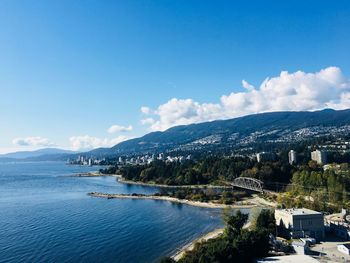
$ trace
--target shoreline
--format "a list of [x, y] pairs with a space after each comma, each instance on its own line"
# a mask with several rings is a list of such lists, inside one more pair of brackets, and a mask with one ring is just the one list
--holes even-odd
[[167, 201], [175, 203], [179, 203], [198, 207], [207, 208], [216, 208], [220, 209], [225, 208], [232, 208], [237, 209], [252, 208], [258, 206], [258, 204], [252, 203], [227, 205], [225, 204], [220, 204], [211, 202], [207, 202], [193, 201], [185, 199], [180, 199], [173, 197], [166, 196], [146, 195], [141, 195], [119, 194], [112, 194], [104, 193], [92, 192], [87, 194], [90, 195], [88, 196], [95, 197], [111, 199], [135, 199], [154, 200]]
[[71, 175], [74, 177], [98, 177], [103, 176], [98, 172], [88, 172], [86, 173], [78, 173]]
[[176, 250], [179, 250], [171, 256], [170, 257], [177, 262], [178, 261], [184, 256], [186, 252], [191, 251], [193, 250], [196, 244], [216, 238], [223, 234], [224, 230], [224, 228], [216, 228], [216, 229], [205, 234], [204, 234], [188, 243], [180, 248]]
[[118, 177], [121, 175], [111, 174], [105, 174], [98, 172], [100, 171], [96, 171], [94, 172], [90, 172], [80, 173], [76, 173], [70, 176], [75, 177], [100, 177], [109, 176]]
[[232, 189], [232, 187], [230, 186], [224, 186], [207, 184], [205, 185], [202, 184], [198, 185], [169, 185], [153, 183], [144, 183], [146, 182], [128, 180], [124, 179], [121, 174], [107, 174], [101, 173], [98, 171], [94, 171], [96, 172], [78, 173], [71, 176], [78, 177], [96, 177], [111, 176], [116, 177], [118, 182], [120, 183], [133, 185], [137, 185], [150, 187], [169, 188], [181, 188], [202, 189]]
[[[147, 195], [125, 194], [111, 194], [105, 193], [91, 192], [87, 194], [92, 197], [104, 198], [109, 199], [125, 199], [154, 200], [167, 201], [173, 203], [183, 204], [198, 207], [216, 209], [223, 209], [227, 208], [234, 209], [251, 209], [255, 207], [276, 207], [277, 203], [269, 201], [262, 198], [257, 195], [251, 197], [230, 205], [208, 202], [193, 201], [185, 199], [179, 199], [174, 197], [154, 195]], [[202, 235], [188, 243], [176, 249], [176, 250], [170, 257], [177, 262], [189, 251], [193, 250], [196, 244], [202, 242], [219, 237], [224, 232], [224, 228], [217, 228], [212, 231]], [[177, 186], [161, 185], [139, 182], [124, 180], [121, 175], [113, 174], [109, 174], [93, 173], [93, 175], [98, 176], [115, 176], [118, 182], [126, 184], [140, 185], [150, 187], [179, 188], [214, 188], [218, 186], [207, 185], [193, 186]], [[232, 188], [225, 186], [217, 187], [220, 188]]]
[[194, 189], [199, 188], [197, 189], [203, 188], [222, 189], [232, 189], [232, 187], [231, 186], [227, 186], [211, 185], [210, 184], [204, 185], [169, 185], [152, 183], [148, 183], [136, 181], [128, 180], [124, 179], [121, 175], [113, 175], [116, 176], [118, 178], [118, 182], [126, 184], [138, 185], [145, 186], [153, 187], [170, 188], [192, 188]]

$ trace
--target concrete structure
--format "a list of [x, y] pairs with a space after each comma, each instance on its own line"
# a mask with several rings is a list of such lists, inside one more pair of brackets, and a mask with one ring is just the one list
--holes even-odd
[[327, 162], [326, 153], [326, 152], [318, 150], [314, 150], [316, 151], [311, 152], [311, 158], [312, 160], [317, 162], [319, 164], [325, 164]]
[[274, 161], [276, 159], [276, 155], [274, 153], [264, 152], [260, 152], [262, 153], [258, 153], [256, 156], [258, 162], [269, 161]]
[[324, 217], [322, 213], [308, 209], [302, 208], [300, 209], [287, 209], [275, 210], [276, 225], [280, 227], [284, 227], [287, 231], [290, 238], [295, 238], [310, 237], [314, 238], [318, 241], [323, 240], [325, 236]]
[[326, 231], [330, 232], [340, 238], [344, 240], [350, 240], [350, 222], [349, 224], [350, 217], [347, 213], [347, 209], [342, 209], [341, 213], [330, 214], [330, 215], [325, 216], [325, 223]]
[[292, 164], [296, 164], [297, 162], [297, 155], [295, 151], [294, 150], [290, 150], [288, 154], [289, 160], [289, 162], [292, 166]]
[[293, 243], [292, 241], [292, 246], [296, 254], [300, 255], [304, 255], [308, 253], [309, 251], [309, 244], [308, 242], [298, 241], [294, 241]]
[[350, 255], [350, 244], [348, 243], [344, 243], [346, 244], [341, 244], [337, 245], [337, 250], [347, 255]]
[[265, 263], [269, 262], [274, 263], [319, 263], [319, 261], [315, 259], [310, 256], [304, 255], [289, 255], [287, 256], [283, 256], [267, 257], [262, 259], [258, 259], [257, 262], [258, 263]]

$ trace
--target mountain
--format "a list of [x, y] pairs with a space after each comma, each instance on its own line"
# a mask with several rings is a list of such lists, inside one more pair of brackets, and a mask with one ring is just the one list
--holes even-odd
[[5, 154], [1, 154], [0, 157], [2, 159], [28, 159], [35, 158], [43, 156], [53, 155], [57, 156], [60, 155], [73, 154], [77, 152], [55, 148], [43, 148], [45, 149], [41, 149], [33, 151], [21, 151], [10, 153]]
[[109, 155], [114, 156], [132, 154], [157, 153], [165, 151], [188, 151], [186, 152], [207, 150], [224, 151], [238, 149], [250, 149], [255, 147], [260, 144], [278, 145], [285, 144], [294, 144], [305, 140], [332, 135], [339, 136], [350, 135], [350, 109], [337, 111], [330, 109], [311, 112], [274, 112], [257, 114], [226, 120], [220, 120], [209, 122], [174, 127], [162, 132], [153, 132], [139, 138], [129, 140], [118, 144], [111, 148], [99, 148], [87, 153], [94, 156], [105, 156]]

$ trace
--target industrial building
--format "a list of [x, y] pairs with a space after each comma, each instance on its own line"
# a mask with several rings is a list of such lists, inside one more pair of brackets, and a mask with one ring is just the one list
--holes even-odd
[[324, 240], [325, 235], [324, 218], [323, 214], [319, 212], [304, 208], [296, 209], [283, 209], [275, 210], [275, 214], [276, 224], [280, 229], [284, 229], [287, 234], [288, 232], [289, 238], [296, 238], [311, 237], [316, 239], [317, 241]]

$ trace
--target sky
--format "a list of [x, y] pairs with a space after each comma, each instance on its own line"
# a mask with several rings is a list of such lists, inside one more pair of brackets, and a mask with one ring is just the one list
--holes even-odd
[[0, 153], [51, 147], [79, 150], [111, 146], [121, 141], [178, 125], [221, 119], [226, 119], [261, 112], [288, 110], [317, 110], [325, 108], [344, 109], [350, 107], [350, 1], [281, 1], [263, 0], [259, 1], [153, 0], [84, 1], [58, 0], [47, 1], [35, 0], [1, 0], [0, 5]]

